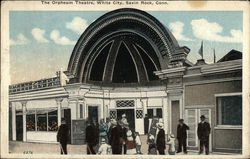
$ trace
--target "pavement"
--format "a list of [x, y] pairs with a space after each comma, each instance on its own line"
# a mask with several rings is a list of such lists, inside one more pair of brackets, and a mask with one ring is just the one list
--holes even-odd
[[[9, 144], [9, 152], [12, 154], [56, 154], [60, 154], [60, 148], [59, 143], [46, 143], [28, 142], [14, 141], [10, 141]], [[74, 145], [68, 144], [67, 148], [68, 150], [68, 154], [82, 155], [86, 154], [86, 145]], [[146, 139], [147, 137], [143, 135], [141, 138], [142, 145], [141, 150], [143, 154], [147, 154], [148, 150], [148, 146], [146, 142]], [[192, 151], [190, 150], [189, 149], [188, 154], [179, 153], [175, 155], [198, 155], [198, 151]], [[220, 153], [210, 153], [210, 155], [236, 155], [238, 154]], [[168, 150], [168, 146], [167, 149], [165, 150]]]

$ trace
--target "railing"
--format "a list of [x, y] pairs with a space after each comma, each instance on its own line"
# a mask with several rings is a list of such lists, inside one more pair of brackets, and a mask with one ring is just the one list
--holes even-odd
[[55, 77], [46, 79], [36, 80], [38, 81], [33, 81], [22, 83], [11, 85], [9, 87], [9, 94], [12, 94], [25, 92], [37, 90], [49, 88], [57, 86], [60, 86], [60, 77], [59, 76]]

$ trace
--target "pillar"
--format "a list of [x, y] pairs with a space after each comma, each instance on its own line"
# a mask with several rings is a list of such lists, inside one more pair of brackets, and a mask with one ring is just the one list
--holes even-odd
[[26, 128], [27, 130], [26, 123], [26, 118], [27, 108], [26, 107], [27, 101], [21, 101], [22, 106], [23, 118], [23, 141], [26, 142], [27, 140], [27, 131]]
[[58, 118], [57, 117], [58, 123], [58, 128], [61, 124], [61, 116], [62, 104], [63, 98], [56, 98], [55, 101], [56, 99], [57, 107], [57, 116]]
[[163, 118], [165, 133], [167, 134], [169, 132], [168, 128], [169, 130], [168, 125], [168, 102], [167, 97], [163, 97], [162, 99], [163, 107], [163, 112], [162, 116], [163, 114]]
[[14, 104], [15, 103], [10, 102], [11, 104], [12, 118], [12, 140], [15, 141], [16, 141], [16, 108]]

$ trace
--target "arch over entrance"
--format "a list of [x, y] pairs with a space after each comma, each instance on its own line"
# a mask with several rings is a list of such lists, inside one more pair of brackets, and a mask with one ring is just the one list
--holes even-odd
[[187, 54], [189, 50], [179, 47], [178, 43], [169, 30], [162, 25], [158, 20], [149, 14], [143, 11], [135, 9], [126, 8], [112, 11], [103, 15], [90, 25], [81, 36], [76, 44], [71, 56], [66, 73], [70, 79], [70, 83], [86, 83], [90, 82], [109, 83], [138, 83], [142, 84], [157, 80], [159, 79], [153, 72], [168, 68], [171, 61], [176, 59], [174, 58], [181, 53]]

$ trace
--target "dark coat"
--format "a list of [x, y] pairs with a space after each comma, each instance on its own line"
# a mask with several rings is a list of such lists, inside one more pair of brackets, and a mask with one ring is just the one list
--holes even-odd
[[111, 145], [112, 149], [112, 154], [122, 154], [122, 150], [123, 138], [122, 139], [123, 135], [123, 132], [122, 128], [119, 124], [116, 126], [112, 127], [111, 131], [110, 140]]
[[165, 131], [162, 129], [160, 129], [157, 135], [156, 143], [157, 149], [165, 149], [166, 148], [165, 139]]
[[123, 137], [123, 131], [121, 126], [119, 125], [116, 126], [111, 129], [110, 142], [112, 146], [117, 146], [123, 143], [121, 141]]
[[208, 139], [209, 135], [211, 130], [210, 125], [208, 122], [203, 122], [205, 123], [200, 122], [198, 125], [198, 129], [197, 132], [199, 140], [204, 140]]
[[185, 124], [183, 123], [182, 127], [180, 124], [178, 124], [177, 129], [177, 139], [186, 139], [187, 137], [187, 130], [189, 130], [189, 127]]
[[96, 143], [97, 138], [100, 138], [97, 136], [96, 127], [95, 129], [94, 125], [88, 125], [86, 128], [86, 141], [88, 144], [95, 145]]
[[68, 140], [69, 136], [69, 129], [67, 125], [65, 124], [61, 124], [63, 125], [60, 125], [57, 135], [57, 140], [58, 142], [66, 144]]

